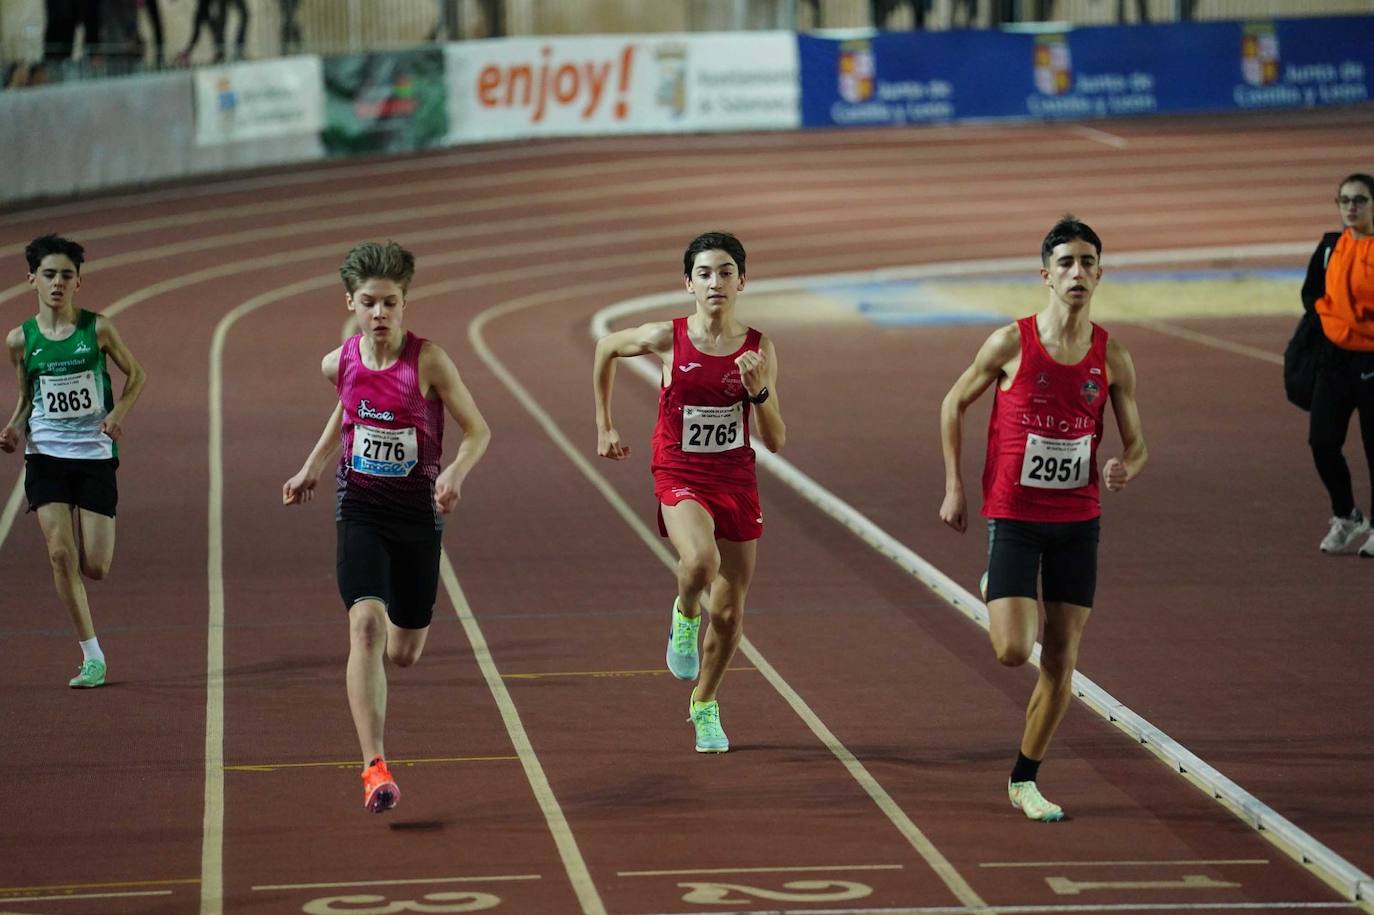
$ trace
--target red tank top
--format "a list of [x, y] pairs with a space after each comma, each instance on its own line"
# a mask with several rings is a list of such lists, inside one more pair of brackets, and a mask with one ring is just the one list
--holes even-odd
[[755, 456], [750, 443], [750, 406], [735, 360], [742, 352], [758, 350], [762, 333], [749, 327], [743, 345], [731, 355], [718, 356], [702, 353], [691, 342], [685, 317], [674, 319], [671, 383], [661, 385], [658, 419], [653, 433], [651, 470], [684, 482], [719, 487], [756, 488]]
[[1086, 356], [1074, 366], [1054, 362], [1039, 339], [1035, 315], [1018, 320], [1021, 348], [1020, 365], [1009, 389], [997, 389], [989, 422], [987, 454], [983, 477], [984, 517], [1040, 522], [1088, 521], [1101, 515], [1097, 455], [1103, 431], [1102, 421], [1108, 396], [1106, 349], [1108, 331], [1093, 323], [1091, 346]]

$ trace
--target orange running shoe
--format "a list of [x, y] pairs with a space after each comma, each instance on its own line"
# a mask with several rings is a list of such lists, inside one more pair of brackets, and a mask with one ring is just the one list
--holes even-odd
[[364, 805], [370, 812], [381, 813], [397, 805], [400, 796], [400, 792], [383, 758], [376, 758], [364, 770], [361, 775], [364, 788]]

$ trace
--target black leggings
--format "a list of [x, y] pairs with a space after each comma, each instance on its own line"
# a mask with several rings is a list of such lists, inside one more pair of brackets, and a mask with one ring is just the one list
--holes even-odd
[[1347, 517], [1355, 508], [1351, 474], [1342, 450], [1346, 439], [1352, 413], [1358, 410], [1361, 436], [1370, 476], [1374, 480], [1374, 352], [1358, 352], [1343, 350], [1327, 342], [1320, 357], [1310, 413], [1309, 442], [1318, 473], [1329, 494], [1333, 516]]

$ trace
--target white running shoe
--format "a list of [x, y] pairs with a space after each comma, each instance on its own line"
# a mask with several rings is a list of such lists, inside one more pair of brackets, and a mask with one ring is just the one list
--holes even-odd
[[1363, 558], [1374, 558], [1374, 534], [1372, 534], [1361, 547], [1358, 551], [1358, 555]]
[[1355, 542], [1370, 531], [1370, 522], [1356, 509], [1349, 517], [1334, 517], [1330, 518], [1330, 528], [1320, 545], [1321, 552], [1331, 554], [1338, 554], [1348, 552]]
[[1065, 817], [1062, 808], [1044, 798], [1034, 781], [1012, 782], [1008, 781], [1009, 798], [1013, 808], [1021, 810], [1028, 819], [1044, 822], [1052, 822], [1061, 820]]

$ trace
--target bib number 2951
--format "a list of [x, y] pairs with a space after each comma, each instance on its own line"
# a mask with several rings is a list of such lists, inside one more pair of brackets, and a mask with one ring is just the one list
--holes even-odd
[[1028, 435], [1020, 482], [1023, 486], [1051, 489], [1072, 489], [1086, 485], [1090, 479], [1092, 434], [1075, 439], [1056, 439], [1043, 437], [1032, 433]]

